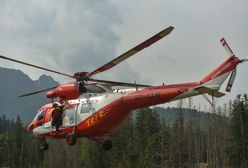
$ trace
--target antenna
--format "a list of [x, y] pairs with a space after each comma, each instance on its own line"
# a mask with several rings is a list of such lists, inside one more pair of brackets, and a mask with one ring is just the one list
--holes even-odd
[[137, 92], [138, 90], [138, 88], [135, 80], [134, 82], [136, 90]]

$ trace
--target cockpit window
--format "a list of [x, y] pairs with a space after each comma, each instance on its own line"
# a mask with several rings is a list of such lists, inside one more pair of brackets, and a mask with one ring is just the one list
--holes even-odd
[[44, 110], [40, 110], [40, 112], [39, 110], [34, 120], [41, 121], [39, 120], [43, 120], [45, 114]]
[[85, 85], [86, 91], [88, 93], [102, 93], [106, 92], [105, 89], [102, 88], [102, 87], [95, 85]]

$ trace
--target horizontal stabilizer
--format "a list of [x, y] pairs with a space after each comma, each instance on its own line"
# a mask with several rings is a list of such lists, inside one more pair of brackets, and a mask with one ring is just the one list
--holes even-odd
[[219, 92], [217, 86], [213, 85], [212, 87], [212, 85], [208, 87], [204, 86], [201, 86], [197, 88], [194, 89], [198, 91], [202, 94], [205, 94], [206, 93], [210, 95], [211, 96], [217, 97], [218, 98], [224, 96], [225, 94], [221, 92]]

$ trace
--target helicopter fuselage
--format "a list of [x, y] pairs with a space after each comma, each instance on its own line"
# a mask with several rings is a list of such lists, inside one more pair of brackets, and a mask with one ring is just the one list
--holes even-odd
[[64, 111], [62, 116], [63, 120], [62, 125], [58, 134], [57, 135], [51, 125], [51, 115], [52, 103], [48, 104], [42, 107], [33, 121], [28, 128], [28, 130], [33, 132], [34, 135], [60, 138], [64, 138], [69, 132], [76, 132], [78, 137], [87, 137], [91, 138], [96, 137], [100, 137], [112, 133], [114, 129], [118, 128], [129, 116], [132, 111], [139, 108], [151, 106], [176, 100], [200, 94], [200, 91], [192, 89], [200, 85], [199, 81], [198, 82], [190, 83], [170, 85], [165, 85], [145, 88], [141, 90], [131, 89], [117, 90], [110, 92], [100, 94], [92, 93], [87, 93], [83, 94], [77, 99], [68, 101], [67, 107]]

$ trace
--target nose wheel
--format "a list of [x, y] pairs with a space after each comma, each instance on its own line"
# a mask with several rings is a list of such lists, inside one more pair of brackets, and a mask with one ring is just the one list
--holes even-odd
[[66, 140], [67, 144], [71, 146], [76, 144], [77, 138], [76, 134], [74, 133], [69, 133], [68, 135], [67, 133]]

